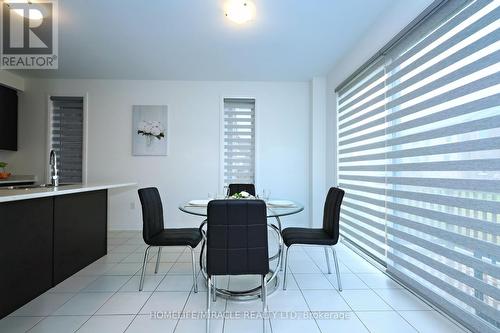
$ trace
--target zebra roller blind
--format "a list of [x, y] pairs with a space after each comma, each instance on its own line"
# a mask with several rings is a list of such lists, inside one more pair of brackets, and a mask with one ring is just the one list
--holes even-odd
[[224, 154], [223, 158], [224, 162], [224, 185], [235, 183], [254, 183], [255, 171], [255, 99], [244, 99], [224, 98]]
[[480, 0], [476, 1], [449, 1], [417, 29], [352, 81], [338, 91], [338, 122], [339, 186], [347, 189], [341, 224], [342, 234], [385, 263], [388, 272], [419, 292], [466, 326], [477, 332], [497, 332], [500, 327], [500, 33], [500, 1]]
[[83, 141], [83, 97], [61, 97], [51, 96], [52, 106], [51, 147], [56, 152], [58, 159], [58, 163], [60, 183], [82, 183]]

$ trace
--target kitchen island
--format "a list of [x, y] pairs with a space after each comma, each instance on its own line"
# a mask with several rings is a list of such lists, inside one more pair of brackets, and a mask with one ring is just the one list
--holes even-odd
[[102, 184], [68, 185], [56, 187], [10, 189], [0, 188], [0, 318], [2, 318], [106, 254], [107, 250], [107, 239], [108, 189], [135, 186], [131, 183], [125, 184]]

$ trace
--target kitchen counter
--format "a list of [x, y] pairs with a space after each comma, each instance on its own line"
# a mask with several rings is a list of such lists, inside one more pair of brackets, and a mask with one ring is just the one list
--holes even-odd
[[67, 185], [62, 185], [56, 188], [52, 187], [19, 189], [14, 189], [0, 188], [0, 202], [7, 202], [39, 198], [55, 196], [85, 192], [111, 189], [124, 187], [135, 186], [135, 183], [118, 183], [114, 184], [89, 184]]

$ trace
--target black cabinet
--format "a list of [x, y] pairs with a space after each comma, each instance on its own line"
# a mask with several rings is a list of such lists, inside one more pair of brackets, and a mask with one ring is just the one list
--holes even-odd
[[107, 253], [107, 190], [101, 190], [43, 198], [0, 203], [0, 319], [22, 306]]
[[54, 197], [54, 285], [59, 283], [107, 253], [107, 190], [100, 191], [88, 192]]
[[18, 111], [18, 100], [17, 91], [0, 85], [0, 150], [10, 150], [17, 151]]
[[49, 198], [35, 199], [10, 202], [0, 204], [0, 303], [0, 318], [10, 313], [52, 287], [53, 283], [52, 269], [53, 261], [53, 199]]

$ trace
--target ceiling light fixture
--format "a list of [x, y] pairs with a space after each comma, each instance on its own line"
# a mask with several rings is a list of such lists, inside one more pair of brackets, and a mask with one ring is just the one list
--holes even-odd
[[225, 16], [229, 18], [232, 21], [238, 24], [242, 24], [247, 22], [251, 20], [255, 17], [255, 6], [253, 2], [248, 0], [231, 0], [226, 3], [225, 8]]

